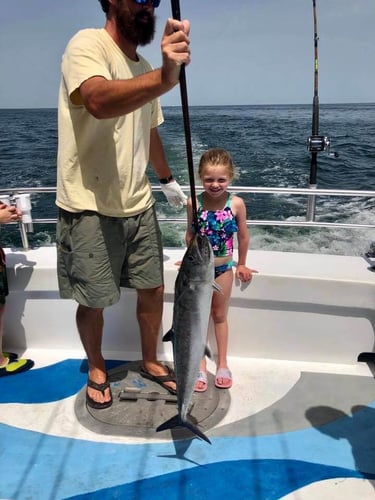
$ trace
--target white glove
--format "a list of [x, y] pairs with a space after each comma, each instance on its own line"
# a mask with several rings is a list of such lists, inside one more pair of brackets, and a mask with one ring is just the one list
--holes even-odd
[[170, 205], [175, 208], [181, 208], [187, 204], [187, 196], [183, 192], [179, 184], [174, 179], [167, 184], [160, 184], [163, 193], [167, 199]]

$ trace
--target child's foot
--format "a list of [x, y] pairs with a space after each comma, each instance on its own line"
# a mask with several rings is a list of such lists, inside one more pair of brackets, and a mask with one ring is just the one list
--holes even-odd
[[17, 374], [28, 370], [34, 366], [34, 361], [33, 361], [29, 359], [20, 359], [12, 361], [9, 357], [8, 362], [0, 367], [0, 377], [5, 376]]
[[10, 361], [13, 361], [18, 359], [18, 354], [11, 352], [3, 352], [3, 357], [8, 358], [9, 358]]
[[217, 388], [228, 389], [232, 387], [232, 376], [231, 371], [227, 368], [218, 368], [216, 373], [215, 380], [215, 385]]
[[205, 371], [199, 371], [198, 377], [196, 381], [194, 391], [197, 392], [205, 392], [207, 389], [207, 372]]

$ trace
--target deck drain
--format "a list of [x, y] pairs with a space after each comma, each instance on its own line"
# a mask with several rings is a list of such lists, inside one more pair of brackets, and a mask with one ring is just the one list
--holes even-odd
[[[140, 375], [141, 361], [127, 363], [113, 369], [108, 372], [114, 402], [110, 408], [99, 410], [87, 407], [85, 398], [86, 386], [78, 393], [75, 405], [75, 411], [78, 419], [82, 425], [94, 432], [107, 435], [118, 435], [141, 438], [171, 439], [171, 431], [156, 432], [155, 430], [158, 426], [177, 413], [177, 398], [154, 382], [144, 378]], [[219, 423], [227, 413], [230, 403], [230, 396], [229, 391], [215, 388], [213, 375], [208, 372], [208, 390], [203, 393], [193, 393], [191, 416], [201, 430], [205, 432]], [[172, 430], [174, 439], [184, 439], [193, 435], [189, 431], [184, 429]]]

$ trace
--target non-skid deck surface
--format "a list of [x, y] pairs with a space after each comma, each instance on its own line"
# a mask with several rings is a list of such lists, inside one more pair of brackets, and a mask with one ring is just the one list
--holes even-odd
[[121, 360], [108, 362], [114, 404], [112, 408], [100, 412], [86, 408], [84, 395], [87, 376], [87, 363], [79, 359], [57, 359], [57, 353], [45, 352], [39, 356], [33, 351], [35, 368], [21, 375], [0, 378], [0, 499], [122, 498], [127, 499], [251, 499], [339, 499], [375, 498], [375, 382], [372, 369], [362, 362], [352, 366], [232, 358], [230, 366], [234, 376], [234, 385], [230, 391], [221, 391], [213, 387], [214, 366], [210, 365], [209, 392], [195, 396], [192, 412], [199, 426], [210, 438], [212, 445], [185, 433], [155, 432], [155, 426], [176, 412], [174, 403], [141, 398], [137, 401], [120, 401], [117, 394], [132, 387], [145, 393], [163, 393], [163, 389], [139, 375], [139, 362], [126, 363]]
[[[133, 437], [170, 439], [171, 431], [162, 432], [156, 436], [155, 429], [161, 424], [177, 414], [177, 397], [171, 394], [155, 382], [140, 376], [141, 362], [130, 362], [109, 370], [108, 374], [113, 396], [113, 403], [111, 407], [103, 410], [93, 409], [85, 405], [86, 388], [84, 387], [77, 396], [75, 410], [80, 423], [95, 432], [103, 434], [112, 434]], [[208, 374], [209, 382], [208, 390], [204, 393], [194, 393], [190, 414], [193, 420], [204, 433], [220, 422], [227, 412], [230, 404], [230, 394], [228, 390], [217, 390], [214, 385], [214, 378], [213, 374]], [[181, 429], [173, 430], [173, 437], [181, 439], [194, 437], [191, 432]]]

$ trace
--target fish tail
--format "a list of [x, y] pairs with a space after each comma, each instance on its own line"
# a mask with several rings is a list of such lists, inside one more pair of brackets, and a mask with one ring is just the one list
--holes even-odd
[[187, 428], [196, 435], [203, 440], [211, 444], [211, 442], [207, 436], [187, 417], [187, 419], [181, 422], [181, 426], [182, 425]]
[[207, 436], [190, 420], [188, 415], [186, 419], [182, 419], [178, 414], [162, 424], [158, 426], [156, 430], [157, 432], [165, 430], [172, 429], [178, 427], [184, 427], [188, 429], [197, 436], [203, 440], [211, 444], [211, 442]]
[[172, 429], [181, 425], [179, 415], [176, 415], [162, 424], [157, 427], [156, 432], [159, 432], [165, 430]]
[[212, 360], [213, 358], [211, 351], [207, 345], [205, 346], [204, 355], [206, 356], [210, 359]]

